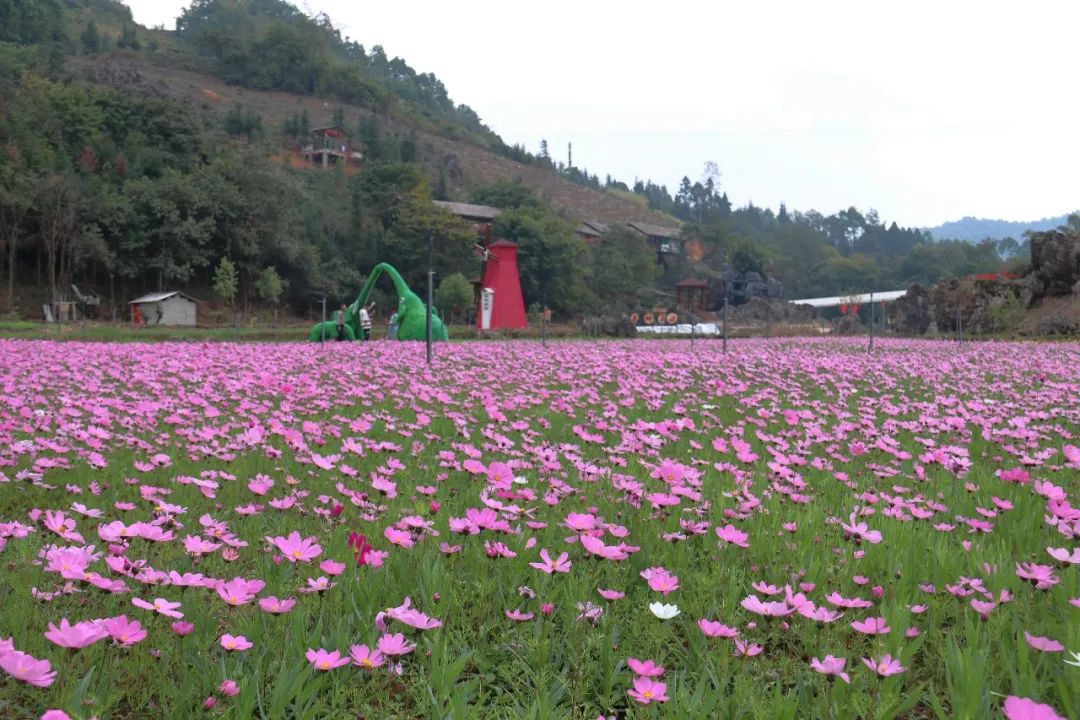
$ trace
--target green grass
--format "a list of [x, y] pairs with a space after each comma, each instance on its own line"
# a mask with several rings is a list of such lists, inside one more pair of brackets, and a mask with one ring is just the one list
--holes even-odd
[[[441, 356], [438, 379], [416, 374], [417, 352], [335, 346], [316, 366], [308, 349], [268, 345], [258, 359], [241, 350], [210, 349], [208, 359], [181, 352], [178, 366], [160, 358], [124, 386], [107, 379], [105, 398], [129, 392], [171, 404], [134, 423], [116, 415], [104, 470], [94, 471], [72, 456], [73, 470], [47, 472], [52, 489], [22, 481], [0, 486], [0, 522], [25, 518], [31, 508], [64, 508], [74, 499], [129, 522], [152, 517], [128, 478], [171, 490], [167, 502], [186, 507], [178, 537], [199, 531], [198, 517], [208, 512], [250, 543], [231, 564], [216, 553], [195, 562], [178, 543], [133, 542], [129, 555], [159, 569], [266, 580], [264, 595], [290, 596], [318, 567], [272, 562], [261, 538], [295, 531], [319, 537], [325, 557], [349, 562], [348, 531], [361, 531], [392, 554], [383, 568], [349, 568], [324, 595], [302, 597], [290, 615], [270, 616], [251, 605], [230, 609], [205, 589], [131, 586], [139, 597], [178, 599], [197, 632], [182, 640], [170, 633], [168, 620], [131, 607], [130, 598], [89, 589], [45, 603], [30, 601], [30, 587], [57, 589], [58, 583], [31, 562], [42, 542], [55, 539], [43, 527], [28, 541], [12, 539], [0, 558], [0, 637], [13, 636], [16, 647], [53, 660], [62, 678], [45, 691], [0, 679], [0, 717], [36, 718], [44, 707], [83, 708], [103, 718], [221, 717], [226, 718], [596, 718], [600, 713], [632, 718], [993, 718], [1003, 693], [1038, 698], [1074, 718], [1080, 711], [1077, 675], [1056, 655], [1034, 652], [1022, 640], [1025, 629], [1080, 650], [1080, 623], [1066, 599], [1080, 595], [1077, 568], [1062, 569], [1060, 585], [1036, 592], [1012, 573], [1014, 561], [1048, 562], [1043, 547], [1064, 542], [1042, 522], [1043, 502], [1027, 488], [994, 479], [998, 443], [956, 432], [893, 428], [889, 432], [908, 451], [922, 452], [916, 437], [966, 445], [977, 464], [963, 481], [933, 465], [924, 484], [913, 480], [913, 460], [895, 462], [877, 449], [841, 467], [858, 486], [854, 492], [827, 471], [800, 465], [814, 501], [798, 506], [775, 495], [741, 527], [750, 533], [750, 549], [717, 548], [714, 534], [669, 544], [660, 534], [677, 531], [691, 504], [666, 511], [636, 510], [608, 482], [583, 481], [567, 457], [571, 455], [660, 489], [646, 465], [662, 456], [703, 470], [701, 518], [722, 527], [735, 483], [713, 463], [734, 461], [711, 448], [710, 440], [768, 408], [762, 432], [780, 437], [789, 431], [778, 411], [834, 404], [855, 416], [870, 411], [878, 423], [917, 423], [921, 411], [913, 405], [898, 415], [879, 413], [882, 397], [933, 403], [941, 390], [918, 374], [932, 356], [893, 349], [870, 361], [860, 347], [817, 353], [818, 361], [839, 363], [831, 384], [817, 382], [818, 369], [783, 359], [798, 346], [778, 341], [738, 349], [729, 365], [713, 350], [690, 356], [686, 344], [555, 345], [547, 356], [518, 346], [463, 346]], [[532, 459], [535, 465], [520, 472], [541, 496], [560, 472], [543, 473], [524, 448], [542, 442], [565, 449], [559, 463], [577, 492], [554, 506], [527, 502], [548, 527], [519, 535], [454, 536], [447, 521], [478, 505], [482, 480], [440, 465], [439, 453], [455, 442], [486, 446], [483, 459]], [[163, 419], [177, 409], [198, 409], [180, 393], [197, 394], [217, 405], [222, 415], [190, 424], [222, 431], [199, 444], [221, 449], [253, 419], [275, 418], [327, 444], [314, 449], [322, 456], [340, 452], [343, 437], [397, 443], [403, 450], [342, 454], [359, 479], [313, 468], [277, 434], [265, 443], [284, 453], [276, 460], [254, 446], [225, 461], [204, 452], [189, 458], [180, 433]], [[907, 485], [949, 507], [949, 513], [971, 517], [995, 495], [1015, 503], [986, 536], [936, 532], [926, 523], [900, 522], [876, 514], [868, 520], [886, 541], [856, 548], [827, 519], [848, 514], [862, 492], [888, 493], [891, 484]], [[375, 614], [405, 598], [446, 625], [421, 635], [400, 676], [351, 668], [315, 674], [303, 658], [307, 647], [341, 649], [377, 638]], [[822, 627], [795, 616], [789, 630], [739, 608], [754, 582], [816, 582], [815, 602], [830, 590], [865, 598], [857, 574], [886, 589], [878, 606]], [[151, 636], [129, 650], [100, 643], [78, 652], [60, 651], [41, 637], [47, 623], [122, 614], [142, 620]], [[591, 507], [628, 530], [628, 541], [643, 550], [622, 563], [600, 561], [565, 543], [564, 517]], [[609, 424], [658, 423], [689, 416], [697, 427], [667, 436], [657, 456], [606, 450], [620, 441], [609, 431], [603, 444], [583, 443], [574, 426], [596, 427], [606, 408]], [[341, 499], [336, 483], [363, 490], [372, 471], [385, 474], [390, 456], [406, 466], [393, 476], [400, 494], [367, 522], [349, 502], [339, 521], [312, 514], [322, 494]], [[72, 371], [46, 380], [37, 406], [46, 407], [80, 389], [80, 374], [132, 361], [123, 350], [102, 345], [100, 355], [62, 360]], [[653, 658], [666, 668], [669, 703], [644, 708], [629, 702], [626, 657]], [[982, 577], [994, 593], [1007, 588], [1017, 598], [980, 623], [966, 601], [941, 592], [961, 576]], [[758, 658], [734, 658], [731, 641], [705, 638], [695, 625], [699, 617], [760, 626], [743, 634], [766, 648]], [[664, 623], [645, 608], [658, 598], [637, 574], [659, 564], [679, 576], [681, 588], [663, 601], [677, 603], [683, 614]], [[429, 517], [440, 534], [407, 551], [387, 545], [381, 529], [407, 515]], [[266, 510], [241, 517], [232, 508], [284, 495], [294, 477], [308, 512]], [[149, 455], [120, 440], [128, 436], [152, 443], [172, 456], [173, 466], [139, 474], [132, 466]], [[572, 572], [548, 577], [528, 566], [541, 548], [572, 553]], [[853, 683], [832, 682], [808, 669], [808, 657], [846, 656]], [[858, 658], [886, 652], [900, 657], [908, 672], [883, 681], [872, 676]], [[1021, 371], [988, 364], [985, 398], [1020, 403], [1008, 386], [991, 391], [994, 382], [1019, 382]], [[761, 458], [750, 468], [759, 497], [772, 481], [766, 444], [751, 429], [746, 437]], [[509, 419], [529, 422], [522, 433], [488, 417], [478, 399], [482, 388], [491, 392]], [[871, 615], [883, 615], [894, 630], [884, 637], [856, 635], [847, 623]], [[206, 714], [201, 705], [225, 677], [237, 680], [242, 691]], [[216, 641], [222, 632], [244, 635], [256, 645], [246, 653], [226, 654]], [[483, 540], [502, 540], [519, 553], [515, 559], [488, 559]], [[178, 478], [214, 477], [222, 485], [213, 500]], [[605, 606], [596, 625], [574, 620], [581, 599]], [[255, 497], [245, 485], [260, 472], [277, 482], [266, 498]], [[516, 606], [538, 612], [534, 621], [515, 625], [502, 615]], [[99, 544], [96, 520], [75, 516], [88, 542]], [[627, 598], [608, 605], [596, 593], [596, 587], [623, 589]], [[872, 473], [876, 465], [894, 465], [904, 475], [879, 482]], [[438, 513], [413, 488], [437, 484]], [[740, 392], [718, 390], [717, 378], [748, 383]], [[1080, 434], [1074, 411], [1052, 421]], [[440, 541], [463, 544], [459, 555], [442, 555]], [[53, 434], [16, 429], [15, 442]], [[842, 420], [823, 415], [823, 428], [835, 433]], [[118, 500], [140, 504], [127, 514], [113, 509]], [[15, 455], [9, 478], [31, 460]], [[538, 613], [541, 601], [556, 605], [550, 618]], [[929, 603], [926, 614], [913, 616], [908, 605]], [[917, 589], [925, 581], [938, 585], [934, 597]], [[517, 593], [526, 584], [539, 595], [532, 601]], [[970, 400], [967, 383], [948, 390]], [[85, 491], [91, 480], [103, 488], [97, 497]], [[902, 635], [912, 625], [922, 632], [915, 640]], [[428, 386], [447, 394], [442, 402], [428, 394]], [[344, 376], [371, 365], [374, 375]], [[556, 399], [583, 398], [562, 410]], [[295, 385], [287, 398], [275, 383]], [[65, 483], [84, 490], [65, 497]], [[272, 370], [273, 384], [255, 377]], [[797, 521], [794, 534], [780, 525]]]

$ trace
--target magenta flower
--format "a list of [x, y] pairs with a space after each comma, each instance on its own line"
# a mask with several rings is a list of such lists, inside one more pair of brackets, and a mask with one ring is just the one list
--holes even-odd
[[49, 687], [55, 680], [57, 673], [52, 669], [49, 660], [39, 660], [24, 652], [15, 650], [0, 654], [0, 668], [16, 679], [36, 687]]
[[784, 602], [771, 602], [763, 603], [756, 595], [751, 595], [744, 599], [740, 604], [742, 607], [754, 613], [770, 617], [781, 617], [791, 615], [795, 610]]
[[1066, 720], [1063, 716], [1058, 715], [1054, 709], [1049, 705], [1038, 703], [1030, 699], [1013, 696], [1007, 696], [1003, 706], [1003, 713], [1008, 720]]
[[633, 682], [633, 688], [628, 691], [628, 695], [639, 703], [647, 705], [653, 702], [661, 703], [665, 702], [669, 699], [666, 693], [666, 683], [655, 681], [648, 677], [637, 676]]
[[541, 549], [540, 554], [542, 562], [530, 562], [529, 565], [547, 574], [557, 573], [568, 573], [573, 563], [568, 559], [569, 555], [565, 552], [561, 553], [556, 560], [552, 560], [547, 549]]
[[358, 666], [368, 670], [372, 670], [385, 665], [385, 657], [377, 650], [368, 648], [366, 644], [355, 645], [350, 648], [350, 657], [353, 663]]
[[279, 600], [276, 596], [269, 596], [259, 599], [258, 604], [263, 611], [273, 614], [283, 614], [287, 613], [296, 605], [296, 598], [287, 598]]
[[[237, 606], [248, 604], [255, 598], [255, 594], [259, 590], [253, 590], [251, 583], [243, 578], [238, 577], [228, 582], [219, 582], [216, 586], [215, 590], [224, 601], [230, 605]], [[258, 586], [261, 590], [262, 585]]]
[[818, 672], [827, 675], [841, 678], [846, 683], [850, 683], [850, 676], [845, 672], [846, 658], [838, 658], [831, 655], [826, 655], [824, 659], [812, 658], [811, 663], [811, 667]]
[[394, 656], [409, 654], [416, 648], [415, 644], [409, 643], [401, 633], [395, 634], [385, 634], [380, 637], [378, 641], [378, 646], [379, 650], [383, 655]]
[[130, 646], [146, 638], [147, 632], [137, 620], [129, 620], [124, 614], [114, 618], [110, 618], [103, 621], [104, 628], [112, 639], [122, 646]]
[[240, 652], [245, 651], [253, 647], [253, 643], [249, 641], [243, 636], [235, 636], [228, 634], [223, 634], [220, 639], [220, 643], [223, 648], [230, 652], [235, 651]]
[[177, 610], [181, 605], [181, 602], [171, 602], [161, 598], [157, 598], [151, 603], [145, 601], [137, 597], [132, 599], [132, 605], [140, 608], [154, 611], [165, 616], [179, 619], [184, 617], [182, 613]]
[[888, 633], [891, 629], [887, 626], [885, 618], [879, 617], [873, 617], [860, 621], [854, 621], [850, 623], [851, 627], [858, 632], [871, 635], [884, 634]]
[[221, 694], [227, 697], [231, 697], [236, 695], [239, 693], [239, 689], [235, 681], [226, 678], [220, 685], [218, 689]]
[[1062, 644], [1057, 641], [1047, 637], [1035, 636], [1025, 631], [1024, 636], [1027, 643], [1034, 649], [1044, 652], [1062, 652], [1066, 649]]
[[65, 711], [58, 709], [49, 709], [41, 716], [40, 720], [71, 720], [71, 718]]
[[763, 650], [762, 646], [754, 643], [746, 642], [741, 639], [735, 639], [736, 650], [732, 654], [737, 657], [739, 656], [752, 657], [760, 654]]
[[58, 627], [52, 623], [48, 623], [49, 630], [43, 634], [49, 640], [58, 646], [73, 649], [84, 648], [95, 643], [109, 635], [102, 622], [98, 620], [84, 621], [71, 625], [67, 619], [62, 619]]
[[627, 664], [630, 669], [636, 676], [643, 677], [656, 677], [663, 674], [664, 668], [655, 664], [651, 659], [643, 661], [630, 657], [627, 660]]
[[342, 657], [339, 651], [328, 651], [321, 649], [308, 649], [305, 655], [315, 670], [326, 671], [344, 666], [350, 662], [349, 657]]
[[276, 546], [288, 562], [310, 562], [322, 553], [322, 548], [317, 543], [317, 537], [301, 538], [299, 532], [293, 531], [286, 537], [277, 536], [268, 539], [269, 543]]
[[866, 666], [882, 677], [886, 677], [904, 672], [907, 668], [901, 665], [898, 659], [895, 659], [887, 654], [878, 659], [872, 658], [861, 658]]
[[327, 559], [322, 561], [319, 566], [322, 571], [329, 575], [334, 576], [340, 575], [346, 570], [346, 564], [338, 562], [331, 559]]
[[730, 627], [718, 621], [711, 621], [703, 618], [698, 621], [699, 627], [705, 636], [710, 637], [736, 638], [740, 632], [735, 628]]
[[183, 621], [173, 622], [171, 626], [173, 630], [178, 636], [183, 637], [191, 633], [194, 629], [194, 625], [188, 622]]
[[728, 523], [724, 528], [716, 528], [715, 532], [717, 536], [722, 542], [733, 544], [739, 547], [748, 548], [748, 534], [739, 530]]
[[654, 591], [659, 592], [665, 596], [678, 589], [679, 585], [677, 576], [670, 574], [666, 570], [659, 568], [649, 574], [646, 578], [650, 588]]

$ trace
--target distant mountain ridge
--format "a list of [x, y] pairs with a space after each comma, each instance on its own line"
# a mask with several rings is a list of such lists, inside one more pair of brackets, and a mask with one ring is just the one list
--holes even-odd
[[977, 242], [987, 238], [998, 240], [1010, 237], [1020, 241], [1025, 231], [1044, 231], [1053, 229], [1066, 224], [1069, 214], [1028, 222], [985, 219], [968, 216], [956, 221], [947, 222], [938, 226], [923, 229], [931, 234], [935, 241], [950, 240], [961, 240], [971, 242]]

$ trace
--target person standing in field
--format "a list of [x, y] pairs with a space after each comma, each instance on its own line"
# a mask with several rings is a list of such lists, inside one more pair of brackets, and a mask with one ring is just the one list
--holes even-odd
[[372, 321], [371, 320], [371, 312], [374, 306], [374, 302], [366, 306], [360, 308], [358, 316], [362, 332], [363, 340], [369, 340], [371, 336]]
[[346, 339], [345, 328], [345, 317], [346, 305], [342, 303], [340, 307], [335, 313], [335, 321], [337, 334], [336, 339], [338, 341], [343, 341]]

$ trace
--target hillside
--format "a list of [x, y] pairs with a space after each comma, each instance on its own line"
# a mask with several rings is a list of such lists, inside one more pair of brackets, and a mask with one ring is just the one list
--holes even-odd
[[[182, 68], [184, 63], [176, 63], [176, 52], [155, 54], [119, 51], [107, 54], [72, 57], [71, 64], [84, 79], [127, 93], [176, 99], [199, 109], [203, 115], [220, 123], [230, 109], [238, 105], [259, 115], [265, 128], [280, 128], [290, 116], [306, 110], [313, 125], [330, 124], [333, 113], [341, 108], [350, 128], [356, 126], [361, 118], [371, 118], [372, 110], [325, 98], [270, 91], [259, 91], [228, 84], [210, 75]], [[553, 167], [520, 163], [469, 142], [437, 134], [405, 119], [382, 116], [386, 131], [401, 135], [414, 133], [418, 141], [418, 158], [434, 186], [442, 172], [447, 180], [447, 199], [466, 200], [472, 187], [499, 181], [520, 183], [553, 206], [563, 216], [570, 221], [591, 220], [620, 224], [635, 220], [672, 225], [679, 223], [675, 218], [649, 210], [643, 199], [639, 203], [621, 194], [594, 189], [574, 183], [559, 175]]]
[[1019, 222], [968, 217], [959, 220], [947, 222], [933, 228], [925, 228], [936, 241], [947, 240], [962, 240], [968, 242], [978, 242], [987, 238], [998, 240], [1010, 237], [1019, 241], [1027, 231], [1044, 232], [1066, 224], [1069, 214], [1067, 213], [1061, 216], [1026, 222]]

